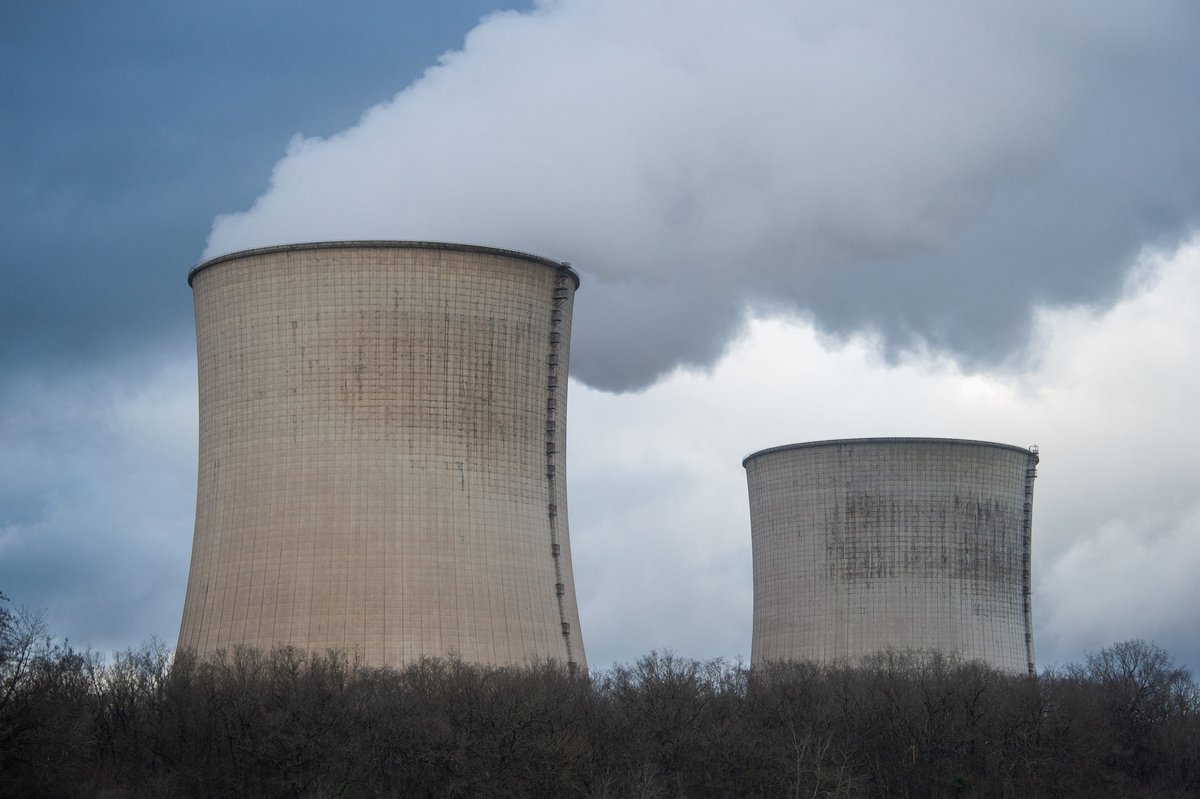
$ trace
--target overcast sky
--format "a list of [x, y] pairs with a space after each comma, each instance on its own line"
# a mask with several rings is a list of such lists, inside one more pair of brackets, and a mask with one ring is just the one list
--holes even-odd
[[1191, 2], [1011, 2], [1003, 4], [657, 0], [396, 4], [378, 0], [336, 13], [324, 3], [89, 4], [16, 4], [0, 27], [0, 344], [0, 589], [18, 604], [46, 609], [55, 632], [102, 650], [176, 639], [190, 552], [196, 472], [195, 355], [187, 269], [203, 257], [267, 243], [360, 238], [443, 240], [516, 248], [571, 262], [584, 278], [575, 310], [568, 452], [570, 523], [584, 638], [594, 667], [668, 648], [691, 658], [749, 655], [751, 606], [749, 521], [742, 456], [760, 448], [806, 440], [868, 436], [950, 436], [1041, 446], [1034, 512], [1034, 638], [1043, 667], [1132, 636], [1156, 640], [1194, 669], [1200, 668], [1200, 355], [1200, 108], [1194, 84], [1200, 72], [1200, 7]]

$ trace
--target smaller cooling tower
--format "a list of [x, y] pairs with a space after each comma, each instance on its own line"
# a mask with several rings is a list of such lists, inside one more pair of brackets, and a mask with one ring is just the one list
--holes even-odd
[[750, 499], [754, 588], [752, 665], [777, 660], [850, 661], [888, 649], [934, 650], [984, 662], [1009, 672], [1032, 673], [1035, 667], [1031, 625], [1030, 560], [1032, 496], [1038, 458], [1036, 450], [979, 441], [915, 438], [876, 438], [812, 442], [766, 449], [745, 458]]

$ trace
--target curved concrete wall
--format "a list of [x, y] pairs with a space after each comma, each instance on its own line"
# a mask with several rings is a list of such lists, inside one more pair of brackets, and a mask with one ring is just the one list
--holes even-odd
[[349, 242], [265, 248], [214, 259], [192, 270], [197, 326], [200, 406], [199, 476], [195, 536], [179, 645], [203, 654], [240, 645], [260, 647], [288, 644], [312, 650], [344, 649], [372, 665], [397, 666], [425, 656], [456, 655], [475, 663], [516, 664], [551, 659], [584, 668], [568, 540], [565, 480], [565, 416], [572, 302], [579, 280], [565, 264], [504, 250], [412, 242]]
[[754, 580], [752, 663], [786, 659], [853, 660], [888, 648], [935, 650], [980, 660], [1007, 671], [1023, 673], [1034, 669], [1030, 608], [1030, 543], [1032, 491], [1038, 455], [1022, 448], [984, 442], [941, 439], [861, 439], [817, 442], [763, 450], [745, 459], [750, 499]]

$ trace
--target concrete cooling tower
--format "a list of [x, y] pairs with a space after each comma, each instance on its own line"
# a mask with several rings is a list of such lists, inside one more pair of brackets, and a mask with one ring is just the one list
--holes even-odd
[[1032, 495], [1038, 457], [1035, 450], [985, 442], [944, 439], [877, 438], [806, 443], [763, 450], [745, 458], [751, 511], [754, 594], [752, 665], [776, 660], [851, 661], [887, 649], [934, 650], [984, 662], [1011, 673], [1033, 673], [1034, 657], [1031, 623], [1030, 564]]
[[586, 667], [572, 575], [565, 490], [565, 418], [572, 307], [579, 278], [566, 264], [507, 250], [417, 242], [341, 242], [272, 247], [225, 255], [200, 264], [188, 275], [195, 297], [199, 375], [199, 472], [195, 535], [179, 644], [202, 655], [239, 646], [345, 650], [371, 665], [398, 666], [426, 656], [459, 656], [467, 661], [501, 665], [556, 660], [574, 669]]

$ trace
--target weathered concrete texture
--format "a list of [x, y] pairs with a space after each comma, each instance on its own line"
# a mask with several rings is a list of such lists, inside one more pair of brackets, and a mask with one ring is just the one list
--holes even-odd
[[1038, 456], [1026, 449], [984, 442], [941, 439], [860, 439], [818, 442], [764, 450], [746, 458], [751, 514], [754, 581], [752, 664], [784, 659], [854, 660], [889, 648], [935, 650], [977, 659], [1007, 671], [1024, 673], [1034, 668], [1030, 614], [1030, 537], [1032, 490]]
[[199, 476], [195, 537], [179, 645], [204, 654], [241, 645], [260, 647], [288, 644], [312, 650], [341, 649], [360, 655], [367, 664], [397, 666], [425, 656], [455, 656], [487, 664], [519, 664], [548, 659], [585, 666], [571, 567], [565, 488], [565, 415], [572, 304], [578, 278], [563, 264], [507, 251], [462, 246], [396, 242], [350, 242], [260, 249], [216, 259], [193, 269], [199, 364], [200, 418]]

